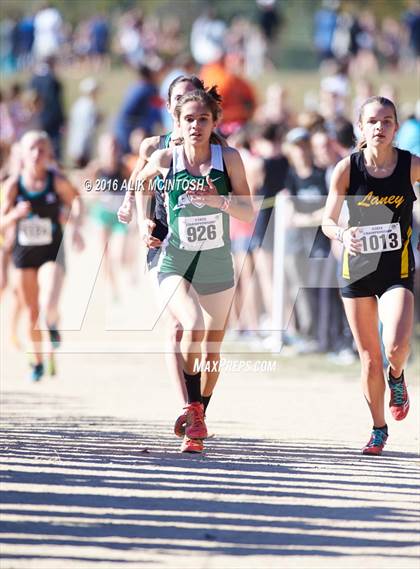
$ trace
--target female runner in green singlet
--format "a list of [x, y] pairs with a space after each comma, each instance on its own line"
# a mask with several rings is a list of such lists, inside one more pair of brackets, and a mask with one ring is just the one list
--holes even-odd
[[[162, 242], [168, 233], [167, 220], [163, 192], [143, 192], [137, 202], [139, 217], [147, 219], [147, 223], [151, 228], [151, 232], [145, 243], [148, 249], [147, 258], [147, 264], [152, 285], [160, 304], [161, 300], [157, 277], [157, 262], [160, 254]], [[135, 209], [135, 180], [154, 152], [159, 149], [170, 148], [182, 141], [181, 133], [175, 122], [172, 131], [160, 136], [152, 136], [143, 140], [140, 147], [138, 160], [130, 178], [129, 187], [118, 213], [120, 223], [130, 223]], [[182, 360], [179, 350], [179, 343], [182, 337], [182, 329], [178, 321], [167, 313], [165, 347], [165, 358], [168, 371], [176, 386], [184, 403], [187, 404], [187, 395], [182, 368]], [[193, 75], [180, 75], [173, 80], [169, 86], [166, 106], [168, 111], [174, 120], [174, 113], [177, 102], [186, 93], [198, 89], [204, 89], [204, 85], [201, 79]], [[183, 420], [175, 428], [176, 435], [183, 436]], [[203, 388], [206, 389], [206, 381], [203, 377]]]
[[[216, 88], [206, 91], [198, 90], [185, 94], [176, 105], [175, 114], [177, 125], [182, 134], [183, 144], [170, 149], [156, 150], [135, 182], [146, 190], [155, 176], [162, 175], [165, 190], [169, 232], [163, 243], [158, 265], [160, 289], [168, 310], [182, 325], [183, 335], [180, 347], [183, 361], [183, 372], [188, 398], [185, 435], [181, 450], [185, 452], [202, 452], [203, 440], [207, 435], [200, 387], [201, 367], [203, 361], [213, 369], [218, 367], [220, 360], [220, 350], [232, 301], [234, 281], [229, 232], [229, 215], [251, 222], [254, 214], [243, 164], [238, 152], [232, 148], [211, 144], [209, 140], [221, 114], [220, 101]], [[146, 241], [153, 230], [145, 217], [139, 221]]]

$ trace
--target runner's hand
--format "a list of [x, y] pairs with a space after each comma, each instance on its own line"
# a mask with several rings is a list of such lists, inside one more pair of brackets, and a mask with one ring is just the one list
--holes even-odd
[[358, 231], [358, 227], [352, 227], [345, 230], [342, 237], [343, 244], [346, 249], [351, 256], [355, 256], [362, 251], [362, 244], [361, 240], [357, 237]]
[[124, 224], [128, 224], [132, 219], [133, 212], [134, 208], [133, 199], [130, 197], [125, 197], [122, 204], [119, 209], [117, 214], [119, 222]]
[[17, 203], [13, 210], [13, 216], [15, 220], [16, 221], [17, 221], [26, 217], [31, 211], [31, 205], [29, 201], [22, 201], [18, 203]]
[[186, 192], [190, 197], [193, 204], [195, 202], [201, 205], [206, 205], [210, 207], [216, 208], [220, 208], [223, 202], [222, 197], [219, 193], [215, 185], [211, 179], [209, 175], [206, 176], [207, 187], [205, 187], [201, 190], [190, 190]]
[[140, 234], [143, 241], [148, 248], [157, 248], [161, 246], [162, 242], [151, 234], [156, 225], [151, 219], [145, 219], [140, 222]]

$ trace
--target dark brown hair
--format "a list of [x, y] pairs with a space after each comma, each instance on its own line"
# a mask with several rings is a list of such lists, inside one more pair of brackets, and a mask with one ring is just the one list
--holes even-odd
[[173, 80], [169, 86], [168, 91], [167, 99], [169, 103], [171, 100], [173, 90], [177, 84], [187, 82], [191, 83], [195, 88], [195, 89], [199, 89], [204, 90], [204, 84], [202, 80], [198, 77], [194, 75], [180, 75]]
[[222, 111], [221, 104], [222, 99], [215, 85], [209, 89], [198, 89], [187, 93], [183, 95], [176, 105], [174, 113], [177, 119], [179, 119], [183, 105], [189, 102], [201, 102], [206, 106], [211, 113], [213, 120], [216, 121], [220, 116]]
[[[364, 101], [360, 108], [358, 121], [362, 124], [363, 114], [364, 110], [366, 106], [374, 102], [379, 104], [382, 106], [386, 106], [391, 108], [393, 112], [396, 123], [398, 124], [398, 120], [396, 108], [394, 104], [391, 100], [384, 97], [378, 96], [372, 96]], [[359, 141], [357, 145], [357, 149], [361, 150], [367, 146], [366, 142], [362, 137]]]

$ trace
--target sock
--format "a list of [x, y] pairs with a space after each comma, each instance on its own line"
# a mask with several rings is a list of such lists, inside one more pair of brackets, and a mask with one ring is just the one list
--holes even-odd
[[202, 403], [201, 390], [201, 371], [193, 375], [187, 374], [184, 370], [184, 376], [188, 397], [188, 403], [198, 402]]
[[392, 383], [398, 383], [402, 381], [404, 374], [404, 370], [398, 378], [395, 378], [392, 374], [390, 369], [388, 373], [389, 379]]
[[378, 429], [382, 431], [387, 437], [388, 435], [388, 428], [386, 424], [384, 426], [380, 427], [373, 426], [374, 429]]
[[212, 396], [212, 394], [208, 395], [210, 396], [202, 396], [202, 399], [204, 407], [204, 410], [205, 412], [209, 404], [210, 400]]

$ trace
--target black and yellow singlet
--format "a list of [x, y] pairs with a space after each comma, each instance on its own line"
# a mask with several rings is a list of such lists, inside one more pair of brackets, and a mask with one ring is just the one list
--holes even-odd
[[370, 284], [376, 283], [379, 290], [384, 286], [411, 280], [415, 269], [413, 252], [410, 240], [412, 231], [413, 204], [416, 199], [410, 178], [411, 156], [409, 152], [397, 149], [398, 155], [397, 163], [391, 175], [385, 178], [377, 178], [370, 175], [367, 170], [362, 150], [350, 156], [350, 184], [346, 199], [350, 215], [349, 227], [359, 227], [359, 236], [362, 242], [363, 252], [351, 257], [345, 249], [343, 256], [342, 275], [345, 285], [355, 286], [367, 278]]

